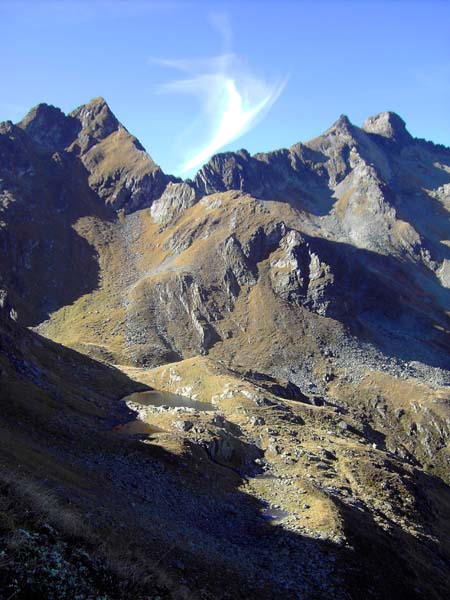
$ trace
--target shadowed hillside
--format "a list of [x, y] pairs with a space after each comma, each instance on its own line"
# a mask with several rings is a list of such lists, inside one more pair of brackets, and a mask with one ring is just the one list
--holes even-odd
[[[343, 116], [320, 137], [284, 149], [252, 156], [244, 150], [216, 155], [189, 181], [165, 175], [136, 139], [119, 122], [103, 99], [97, 98], [68, 115], [41, 103], [18, 124], [0, 124], [0, 363], [1, 435], [0, 528], [6, 550], [0, 556], [0, 588], [5, 597], [235, 599], [239, 598], [446, 599], [449, 586], [449, 476], [450, 150], [413, 137], [398, 114], [384, 113], [368, 119], [360, 129]], [[161, 397], [157, 403], [138, 393], [154, 388]]]

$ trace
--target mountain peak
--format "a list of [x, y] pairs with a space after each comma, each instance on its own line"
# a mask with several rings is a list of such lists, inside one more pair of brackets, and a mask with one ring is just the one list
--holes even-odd
[[77, 125], [74, 120], [67, 116], [57, 107], [45, 103], [41, 103], [31, 109], [27, 115], [17, 125], [26, 132], [41, 149], [48, 151], [53, 151], [61, 149], [71, 142], [77, 131]]
[[86, 104], [79, 107], [72, 112], [70, 116], [76, 119], [80, 122], [83, 132], [83, 137], [85, 148], [82, 149], [86, 150], [98, 141], [104, 139], [119, 128], [120, 124], [103, 97], [95, 97]]
[[324, 135], [334, 134], [339, 136], [340, 135], [348, 135], [353, 136], [354, 132], [354, 126], [346, 115], [341, 114], [339, 118], [333, 124], [329, 129], [325, 131]]
[[113, 119], [117, 124], [118, 122], [115, 116], [112, 112], [107, 102], [103, 97], [99, 96], [92, 99], [85, 104], [72, 111], [71, 116], [78, 118], [83, 118], [87, 121], [100, 120], [107, 118]]
[[88, 102], [77, 109], [73, 112], [83, 109], [87, 111], [90, 111], [92, 115], [107, 114], [115, 117], [111, 109], [106, 100], [102, 96], [98, 96], [93, 98]]
[[19, 125], [26, 127], [29, 123], [38, 119], [44, 119], [44, 118], [48, 120], [57, 118], [65, 117], [64, 113], [57, 107], [50, 105], [46, 103], [40, 103], [33, 107], [22, 120]]
[[335, 125], [347, 126], [351, 126], [352, 125], [347, 115], [343, 114], [341, 114], [339, 118], [336, 122]]
[[109, 108], [109, 107], [104, 97], [100, 96], [98, 96], [93, 98], [85, 105], [96, 106], [105, 106]]
[[346, 129], [353, 128], [353, 125], [346, 114], [341, 114], [337, 121], [334, 123], [330, 129]]
[[373, 133], [397, 142], [406, 142], [412, 139], [412, 137], [406, 128], [406, 125], [402, 118], [394, 112], [386, 111], [366, 119], [362, 126], [363, 130], [369, 133]]

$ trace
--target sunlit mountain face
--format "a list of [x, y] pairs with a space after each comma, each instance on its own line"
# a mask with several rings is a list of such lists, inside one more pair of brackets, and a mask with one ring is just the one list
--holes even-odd
[[92, 2], [0, 1], [0, 358], [0, 600], [448, 600], [450, 587], [450, 162], [450, 2], [388, 2], [179, 2], [100, 0]]
[[[360, 128], [343, 115], [319, 137], [268, 153], [228, 152], [215, 154], [188, 180], [165, 173], [117, 118], [103, 98], [98, 97], [68, 113], [40, 103], [20, 121], [0, 123], [0, 399], [0, 534], [2, 538], [0, 596], [24, 598], [315, 598], [446, 598], [449, 585], [449, 355], [449, 253], [450, 149], [413, 137], [399, 115], [386, 111], [366, 119]], [[263, 95], [248, 104], [241, 83], [226, 77], [222, 82], [220, 138], [250, 119], [275, 97]]]

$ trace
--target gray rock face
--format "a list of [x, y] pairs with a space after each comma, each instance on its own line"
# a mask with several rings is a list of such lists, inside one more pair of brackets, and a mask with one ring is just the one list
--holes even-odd
[[[306, 143], [299, 143], [287, 149], [251, 156], [244, 150], [234, 153], [225, 153], [214, 156], [198, 173], [194, 180], [198, 196], [230, 190], [237, 190], [248, 193], [257, 198], [283, 201], [287, 201], [314, 214], [321, 216], [329, 213], [333, 205], [336, 187], [350, 177], [358, 164], [363, 178], [366, 174], [362, 171], [372, 169], [374, 176], [388, 181], [391, 177], [390, 159], [386, 156], [384, 147], [380, 146], [363, 130], [351, 124], [347, 117], [341, 116], [336, 123], [321, 136]], [[398, 133], [399, 139], [406, 144], [411, 139], [408, 133], [403, 136]]]
[[229, 152], [216, 155], [199, 171], [195, 178], [194, 183], [195, 187], [200, 195], [207, 195], [216, 192], [220, 192], [228, 190], [232, 190], [249, 191], [247, 182], [249, 165], [252, 163], [250, 154], [245, 150], [241, 150], [235, 153]]
[[115, 209], [129, 213], [142, 208], [149, 208], [153, 201], [161, 196], [168, 183], [177, 179], [165, 175], [148, 154], [138, 140], [127, 131], [118, 121], [103, 98], [95, 98], [87, 104], [73, 111], [70, 116], [80, 123], [81, 128], [70, 150], [77, 153], [88, 172], [90, 185], [103, 201]]
[[118, 121], [103, 98], [100, 97], [92, 99], [89, 103], [78, 108], [71, 113], [69, 116], [79, 122], [81, 130], [76, 140], [82, 154], [86, 153], [91, 147], [103, 140], [118, 130], [120, 126]]
[[405, 122], [396, 114], [392, 112], [384, 112], [365, 120], [362, 127], [366, 132], [376, 134], [393, 141], [401, 144], [412, 143], [412, 137], [407, 130]]
[[181, 431], [186, 432], [192, 429], [193, 425], [194, 425], [192, 421], [188, 420], [178, 420], [173, 423], [174, 427]]
[[[230, 317], [242, 310], [251, 294], [257, 299], [261, 285], [283, 304], [280, 318], [285, 318], [284, 310], [336, 319], [358, 337], [373, 340], [398, 357], [430, 361], [434, 365], [446, 365], [449, 295], [449, 252], [450, 150], [411, 137], [401, 119], [392, 112], [369, 118], [360, 129], [342, 115], [323, 135], [290, 148], [252, 156], [246, 151], [218, 154], [201, 169], [193, 181], [180, 182], [162, 173], [136, 139], [122, 127], [102, 98], [96, 98], [67, 117], [56, 108], [39, 104], [17, 127], [10, 122], [0, 125], [0, 155], [1, 163], [0, 248], [15, 271], [6, 268], [5, 283], [18, 314], [33, 324], [97, 286], [100, 276], [96, 258], [99, 231], [91, 231], [89, 239], [75, 233], [72, 225], [89, 216], [108, 221], [103, 245], [121, 236], [114, 211], [129, 213], [147, 207], [162, 239], [157, 247], [138, 252], [162, 253], [161, 264], [146, 271], [140, 263], [134, 284], [140, 292], [127, 303], [127, 344], [134, 361], [145, 363], [209, 352], [219, 340], [233, 340], [233, 327], [246, 331], [246, 316]], [[37, 280], [49, 290], [46, 298], [38, 298], [36, 316], [27, 315], [28, 299], [36, 298]], [[131, 214], [123, 228], [131, 239], [140, 237]], [[34, 223], [32, 235], [22, 233], [18, 223]], [[71, 270], [63, 266], [60, 256], [70, 256]], [[136, 252], [125, 239], [126, 253]]]
[[175, 183], [169, 182], [160, 198], [154, 202], [151, 207], [151, 213], [154, 220], [158, 223], [165, 223], [170, 221], [187, 209], [191, 207], [196, 201], [196, 197], [195, 190], [187, 183]]
[[65, 115], [60, 109], [50, 105], [44, 104], [40, 104], [29, 112], [27, 116], [18, 124], [30, 137], [37, 146], [41, 149], [48, 152], [53, 152], [62, 150], [71, 143], [75, 138], [80, 129], [80, 124], [75, 118]]
[[122, 210], [127, 213], [146, 207], [150, 207], [153, 201], [161, 196], [169, 182], [178, 180], [173, 177], [165, 175], [146, 152], [138, 140], [127, 131], [118, 121], [103, 98], [95, 98], [88, 103], [78, 108], [67, 116], [59, 109], [42, 103], [31, 110], [17, 126], [26, 133], [27, 142], [32, 144], [35, 150], [51, 154], [56, 152], [61, 153], [61, 160], [70, 160], [74, 171], [78, 162], [88, 171], [89, 185], [105, 204], [112, 206], [116, 210]]
[[[164, 531], [171, 554], [174, 538], [194, 540], [201, 567], [214, 546], [218, 559], [208, 573], [222, 573], [227, 550], [238, 547], [243, 553], [233, 559], [240, 573], [242, 560], [254, 556], [247, 572], [259, 579], [263, 564], [267, 581], [294, 582], [266, 597], [337, 597], [368, 597], [328, 585], [336, 565], [329, 548], [346, 540], [356, 551], [342, 548], [342, 564], [349, 558], [352, 586], [355, 572], [352, 555], [364, 557], [362, 575], [383, 573], [379, 592], [370, 584], [369, 596], [385, 598], [386, 562], [377, 562], [390, 544], [400, 562], [392, 564], [392, 598], [417, 590], [417, 573], [405, 560], [415, 560], [429, 581], [444, 571], [450, 551], [448, 530], [449, 478], [450, 400], [446, 386], [450, 381], [450, 150], [411, 137], [400, 118], [389, 112], [371, 118], [360, 129], [343, 116], [320, 137], [284, 150], [251, 156], [245, 151], [215, 155], [191, 181], [182, 182], [163, 174], [136, 139], [123, 128], [102, 99], [95, 99], [66, 117], [56, 108], [40, 104], [20, 124], [0, 123], [0, 373], [5, 423], [18, 425], [8, 436], [4, 463], [13, 455], [52, 466], [55, 455], [77, 469], [76, 453], [89, 481], [96, 471], [102, 518], [105, 498], [115, 498], [119, 524], [132, 497], [132, 522], [150, 544]], [[114, 369], [91, 361], [82, 353], [128, 368], [161, 367], [144, 373], [183, 395], [210, 399], [219, 412], [206, 417], [192, 410], [153, 409], [164, 421], [158, 449], [137, 443], [111, 446], [96, 443], [91, 431], [100, 431], [105, 442], [111, 414], [120, 414], [116, 397], [136, 389]], [[257, 505], [246, 492], [238, 503], [239, 475], [254, 474], [257, 466], [266, 472], [272, 508], [284, 510], [284, 502], [302, 510], [275, 528], [262, 528]], [[331, 570], [320, 570], [325, 554], [309, 562], [312, 538], [331, 540], [325, 547]], [[188, 465], [195, 465], [194, 480], [185, 479]], [[75, 479], [63, 477], [73, 498]], [[37, 325], [41, 336], [19, 325]], [[315, 576], [306, 593], [313, 563]], [[449, 595], [447, 577], [441, 597]], [[90, 512], [95, 498], [85, 497]], [[354, 519], [352, 535], [346, 520]]]
[[326, 314], [329, 301], [326, 293], [328, 286], [332, 285], [334, 278], [329, 265], [321, 261], [318, 255], [313, 252], [308, 244], [298, 231], [290, 231], [280, 242], [280, 252], [270, 261], [270, 275], [272, 286], [276, 293], [288, 301], [302, 304], [322, 315]]

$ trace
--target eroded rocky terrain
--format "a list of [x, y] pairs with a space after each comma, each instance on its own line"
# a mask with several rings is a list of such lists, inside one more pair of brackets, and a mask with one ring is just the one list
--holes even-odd
[[[447, 598], [450, 585], [449, 357], [450, 295], [450, 149], [411, 137], [402, 119], [392, 112], [370, 117], [360, 129], [343, 116], [320, 137], [284, 150], [251, 156], [245, 151], [215, 155], [192, 180], [183, 181], [163, 173], [138, 142], [118, 121], [102, 98], [97, 98], [67, 115], [52, 106], [38, 105], [19, 124], [0, 124], [0, 163], [1, 335], [0, 360], [2, 499], [0, 524], [5, 545], [0, 582], [7, 598], [40, 592], [48, 597], [165, 598]], [[143, 400], [149, 388], [171, 393], [203, 404], [154, 405]], [[32, 573], [28, 581], [19, 567], [21, 552]], [[53, 575], [40, 567], [50, 557], [57, 562]], [[85, 557], [86, 577], [78, 569], [80, 551]]]

